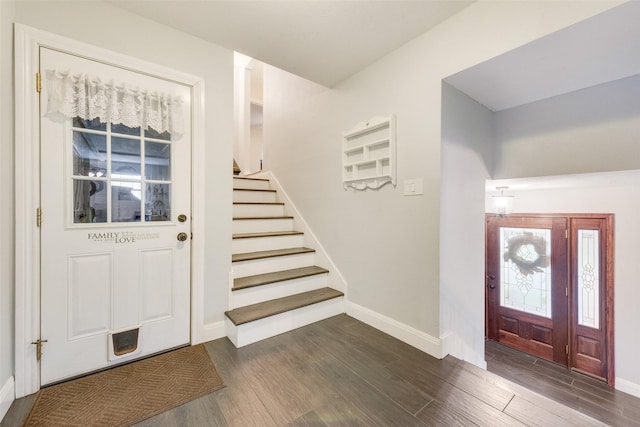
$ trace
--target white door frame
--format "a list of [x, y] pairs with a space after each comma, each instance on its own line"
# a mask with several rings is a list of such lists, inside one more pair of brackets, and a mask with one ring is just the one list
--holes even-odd
[[[204, 236], [204, 79], [156, 64], [87, 44], [20, 24], [15, 24], [15, 286], [15, 393], [17, 399], [40, 390], [39, 366], [36, 357], [36, 346], [30, 343], [40, 338], [40, 233], [36, 223], [36, 210], [40, 206], [39, 107], [35, 76], [38, 71], [40, 46], [47, 47], [90, 59], [180, 83], [191, 87], [192, 104], [192, 179], [191, 184], [192, 198], [192, 231], [194, 236]], [[191, 242], [191, 344], [203, 342], [204, 312], [204, 239], [195, 238]], [[46, 343], [42, 351], [46, 354]]]

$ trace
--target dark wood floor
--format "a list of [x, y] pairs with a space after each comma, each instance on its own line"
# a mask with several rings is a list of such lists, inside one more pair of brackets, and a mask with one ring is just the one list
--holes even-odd
[[621, 426], [635, 426], [640, 425], [640, 399], [609, 387], [605, 382], [576, 372], [571, 371], [567, 368], [504, 346], [492, 341], [487, 341], [485, 351], [488, 371], [492, 372], [568, 406], [610, 425]]
[[[223, 389], [147, 420], [136, 426], [432, 426], [480, 425], [485, 426], [587, 426], [604, 424], [564, 405], [542, 396], [499, 376], [449, 356], [441, 360], [429, 356], [346, 315], [341, 315], [237, 350], [227, 339], [214, 340], [206, 345], [226, 385]], [[2, 423], [2, 427], [19, 425], [31, 405], [32, 396], [16, 401]], [[596, 408], [618, 413], [621, 418], [603, 418], [608, 422], [629, 421], [626, 426], [634, 423], [622, 414], [628, 410], [620, 401], [609, 406], [603, 402]], [[492, 353], [492, 367], [509, 354], [496, 349]], [[594, 407], [589, 405], [586, 412], [592, 412]]]

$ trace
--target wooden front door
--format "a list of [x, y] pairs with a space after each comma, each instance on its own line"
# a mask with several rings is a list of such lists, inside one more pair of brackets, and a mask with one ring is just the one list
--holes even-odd
[[567, 247], [565, 234], [567, 223], [565, 218], [545, 218], [488, 216], [487, 221], [487, 270], [488, 338], [548, 360], [567, 365], [568, 325], [567, 306]]
[[487, 338], [537, 356], [606, 380], [613, 386], [613, 214], [594, 215], [581, 214], [557, 216], [533, 215], [487, 215], [486, 230], [486, 272]]

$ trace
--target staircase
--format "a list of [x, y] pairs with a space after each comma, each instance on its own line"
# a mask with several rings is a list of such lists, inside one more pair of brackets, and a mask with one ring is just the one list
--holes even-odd
[[329, 287], [330, 271], [316, 265], [316, 250], [304, 246], [304, 233], [294, 230], [294, 216], [286, 216], [286, 207], [283, 202], [279, 202], [277, 192], [273, 190], [268, 179], [234, 176], [233, 234], [232, 251], [233, 279], [229, 300], [230, 310], [225, 313], [227, 335], [237, 348], [244, 346], [344, 312], [342, 292]]

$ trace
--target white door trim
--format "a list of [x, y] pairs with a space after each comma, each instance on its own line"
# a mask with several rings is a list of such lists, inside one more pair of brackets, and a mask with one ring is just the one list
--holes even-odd
[[15, 235], [15, 390], [16, 399], [35, 392], [40, 388], [39, 368], [33, 343], [40, 336], [40, 249], [39, 230], [36, 224], [36, 210], [39, 206], [40, 183], [39, 174], [39, 109], [35, 77], [38, 70], [38, 53], [41, 46], [47, 47], [131, 70], [181, 83], [191, 87], [192, 104], [192, 232], [196, 238], [191, 241], [191, 344], [202, 342], [204, 326], [204, 241], [196, 236], [204, 236], [204, 107], [204, 82], [202, 78], [184, 73], [156, 64], [70, 39], [20, 24], [15, 24]]

